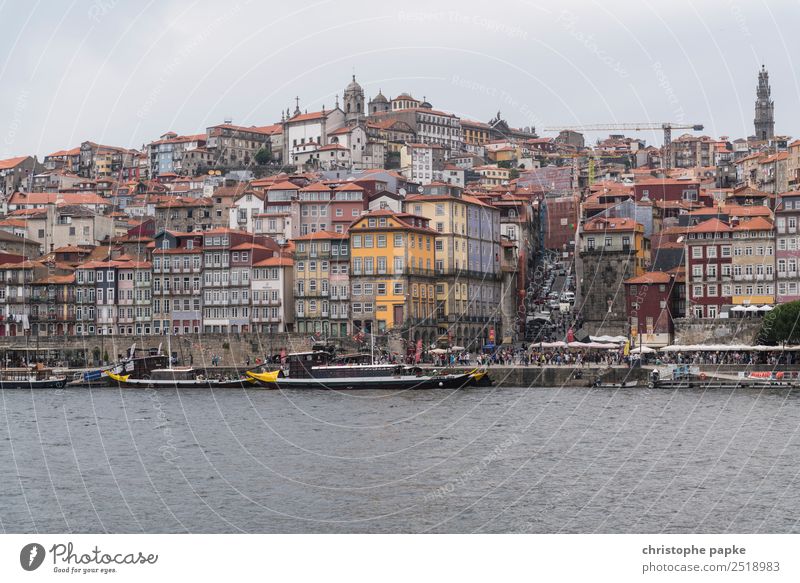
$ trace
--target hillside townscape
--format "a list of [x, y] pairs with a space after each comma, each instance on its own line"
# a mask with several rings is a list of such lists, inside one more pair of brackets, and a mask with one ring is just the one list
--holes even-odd
[[[652, 347], [666, 347], [697, 323], [760, 318], [776, 305], [799, 298], [800, 141], [776, 133], [768, 71], [757, 71], [753, 136], [703, 136], [703, 125], [666, 122], [556, 128], [513, 127], [500, 113], [486, 121], [465, 119], [410, 94], [368, 96], [354, 75], [334, 103], [311, 112], [301, 107], [301, 99], [260, 126], [241, 126], [227, 120], [191, 136], [170, 131], [137, 148], [84, 141], [47, 154], [25, 153], [0, 161], [0, 336], [34, 338], [193, 336], [212, 334], [317, 339], [386, 345], [398, 353], [458, 345], [472, 351], [537, 342], [621, 335]], [[635, 134], [649, 129], [664, 133], [664, 143], [648, 144]], [[608, 137], [591, 142], [584, 133], [608, 130]]]

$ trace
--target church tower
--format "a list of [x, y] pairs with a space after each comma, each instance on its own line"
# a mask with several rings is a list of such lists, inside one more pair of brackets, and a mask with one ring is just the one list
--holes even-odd
[[757, 97], [755, 103], [755, 117], [754, 122], [756, 139], [761, 140], [766, 140], [771, 139], [774, 135], [774, 102], [770, 99], [771, 89], [769, 83], [769, 75], [763, 64], [758, 76]]
[[356, 81], [354, 74], [351, 82], [345, 89], [343, 97], [343, 107], [345, 115], [345, 119], [346, 123], [354, 123], [364, 116], [365, 97], [362, 87]]

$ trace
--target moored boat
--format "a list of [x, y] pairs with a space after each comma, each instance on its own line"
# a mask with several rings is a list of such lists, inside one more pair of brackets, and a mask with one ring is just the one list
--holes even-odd
[[36, 367], [32, 368], [12, 368], [0, 369], [0, 389], [59, 389], [64, 387], [67, 382], [66, 376], [60, 375], [55, 375], [52, 369], [41, 367]]
[[179, 388], [195, 388], [208, 389], [243, 388], [252, 386], [257, 382], [249, 376], [232, 379], [218, 378], [210, 378], [198, 373], [194, 368], [182, 368], [159, 369], [151, 371], [150, 378], [136, 378], [128, 374], [119, 374], [109, 371], [104, 372], [112, 381], [122, 387], [162, 389]]
[[169, 357], [161, 352], [161, 348], [148, 350], [136, 349], [135, 343], [128, 351], [127, 355], [112, 365], [102, 368], [84, 371], [76, 375], [70, 384], [80, 386], [108, 386], [114, 384], [107, 372], [120, 376], [126, 375], [138, 379], [144, 379], [149, 378], [152, 372], [157, 369], [163, 369], [169, 366]]
[[462, 373], [432, 372], [428, 375], [421, 368], [399, 364], [329, 364], [336, 361], [328, 351], [311, 351], [287, 355], [283, 369], [266, 372], [247, 371], [245, 374], [256, 381], [264, 388], [297, 389], [331, 389], [335, 390], [376, 389], [405, 390], [409, 389], [460, 388], [476, 384], [483, 380], [487, 373], [485, 369], [478, 368]]
[[288, 377], [278, 377], [275, 371], [267, 373], [246, 372], [247, 376], [257, 381], [264, 388], [294, 389], [317, 389], [340, 390], [367, 389], [379, 389], [400, 390], [445, 388], [450, 389], [461, 388], [475, 384], [485, 376], [485, 371], [476, 370], [464, 373], [453, 374], [415, 375], [403, 374], [392, 376], [351, 376], [294, 378]]

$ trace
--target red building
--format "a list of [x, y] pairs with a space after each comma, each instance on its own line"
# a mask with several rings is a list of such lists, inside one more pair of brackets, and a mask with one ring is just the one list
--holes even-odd
[[653, 201], [675, 201], [700, 202], [709, 207], [713, 201], [705, 192], [701, 191], [700, 182], [696, 180], [665, 178], [647, 178], [645, 179], [638, 179], [634, 187], [635, 198], [638, 202], [644, 198]]
[[626, 305], [631, 338], [637, 339], [636, 345], [643, 344], [649, 346], [664, 346], [671, 343], [674, 329], [673, 315], [673, 287], [675, 283], [675, 276], [664, 272], [649, 272], [625, 281]]
[[699, 318], [717, 318], [723, 307], [732, 303], [732, 296], [721, 296], [723, 287], [722, 282], [731, 280], [733, 229], [727, 224], [713, 217], [689, 229], [686, 240], [687, 292], [687, 316]]
[[578, 197], [574, 195], [554, 198], [547, 197], [543, 199], [545, 214], [544, 212], [545, 248], [549, 250], [556, 251], [572, 255], [575, 250], [575, 241], [580, 203]]

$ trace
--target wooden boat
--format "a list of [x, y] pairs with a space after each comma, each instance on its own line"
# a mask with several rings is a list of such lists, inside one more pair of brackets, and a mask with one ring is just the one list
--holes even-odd
[[169, 364], [169, 357], [161, 352], [160, 348], [148, 350], [136, 349], [135, 344], [128, 350], [127, 355], [114, 364], [104, 368], [89, 370], [77, 374], [69, 384], [79, 386], [107, 386], [115, 384], [105, 372], [110, 372], [116, 375], [127, 375], [131, 377], [140, 379], [149, 378], [153, 370], [167, 368]]
[[67, 376], [59, 376], [54, 374], [52, 369], [46, 368], [40, 366], [32, 368], [12, 368], [0, 369], [0, 389], [60, 389], [65, 387], [67, 383]]
[[398, 390], [443, 388], [452, 389], [473, 385], [481, 381], [487, 374], [486, 369], [474, 369], [465, 373], [453, 374], [434, 374], [430, 375], [416, 374], [410, 374], [404, 370], [397, 370], [398, 374], [378, 376], [367, 375], [363, 376], [359, 374], [358, 365], [351, 368], [348, 375], [327, 376], [283, 377], [279, 375], [280, 371], [272, 371], [264, 373], [248, 371], [244, 374], [255, 380], [263, 387], [273, 389], [322, 389], [333, 390], [378, 389]]
[[[207, 378], [198, 374], [193, 368], [174, 368], [170, 369], [158, 369], [151, 372], [150, 378], [134, 378], [130, 375], [114, 373], [106, 370], [105, 374], [114, 382], [123, 387], [146, 388], [163, 388], [167, 389], [174, 388], [184, 388], [219, 389], [252, 387], [256, 384], [256, 380], [248, 376], [234, 379]], [[278, 371], [274, 371], [277, 377]]]

